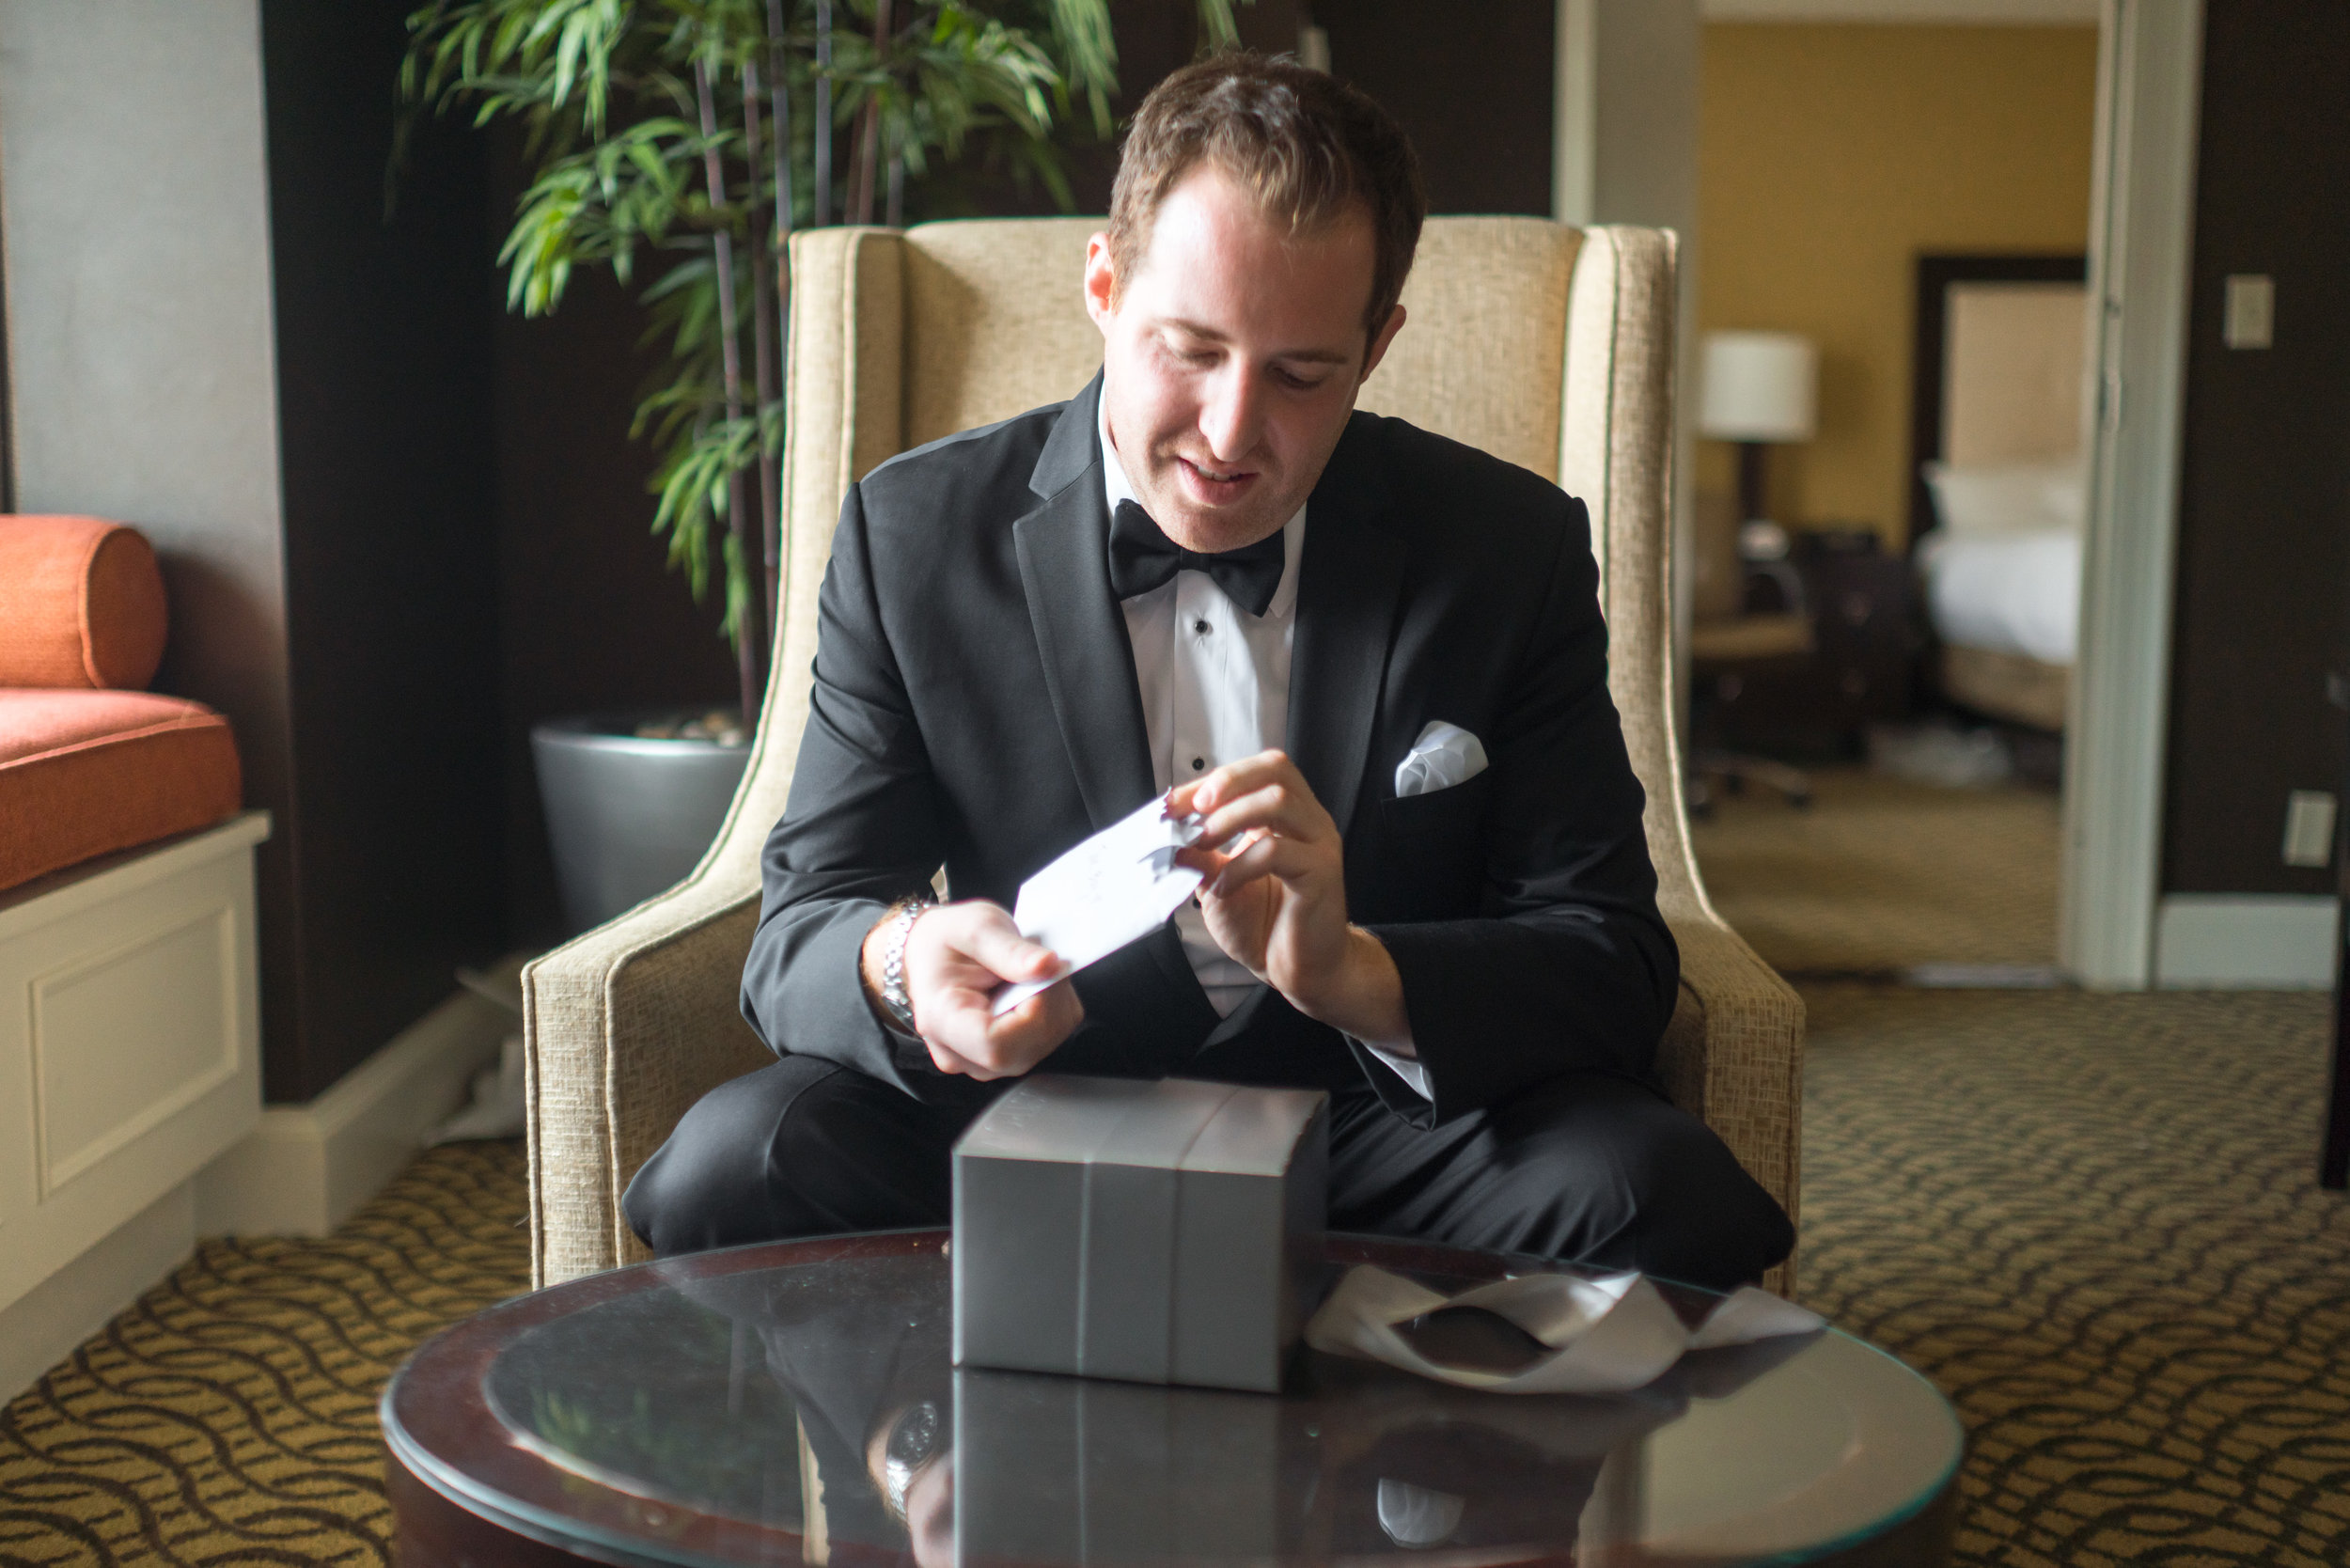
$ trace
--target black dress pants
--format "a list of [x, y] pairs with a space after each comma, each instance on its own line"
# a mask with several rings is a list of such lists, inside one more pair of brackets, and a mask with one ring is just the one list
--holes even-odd
[[[1333, 1095], [1329, 1182], [1330, 1227], [1628, 1269], [1719, 1290], [1752, 1281], [1792, 1249], [1791, 1222], [1709, 1128], [1643, 1086], [1607, 1074], [1571, 1074], [1544, 1082], [1498, 1105], [1421, 1131], [1389, 1113], [1368, 1086]], [[974, 1114], [932, 1107], [880, 1081], [822, 1058], [788, 1056], [706, 1094], [629, 1184], [621, 1208], [634, 1232], [662, 1257], [751, 1242], [949, 1222], [951, 1146]]]

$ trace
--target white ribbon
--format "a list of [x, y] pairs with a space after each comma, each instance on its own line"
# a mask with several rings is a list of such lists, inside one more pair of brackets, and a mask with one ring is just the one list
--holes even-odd
[[[1526, 1275], [1446, 1296], [1372, 1265], [1353, 1267], [1306, 1326], [1306, 1341], [1318, 1351], [1386, 1363], [1421, 1376], [1460, 1387], [1512, 1393], [1617, 1393], [1643, 1387], [1664, 1373], [1687, 1350], [1719, 1348], [1821, 1329], [1825, 1322], [1816, 1314], [1754, 1287], [1744, 1287], [1719, 1302], [1692, 1332], [1649, 1279], [1637, 1272], [1592, 1278], [1556, 1274]], [[1432, 1362], [1398, 1333], [1398, 1325], [1447, 1306], [1483, 1308], [1513, 1323], [1550, 1351], [1513, 1373]]]

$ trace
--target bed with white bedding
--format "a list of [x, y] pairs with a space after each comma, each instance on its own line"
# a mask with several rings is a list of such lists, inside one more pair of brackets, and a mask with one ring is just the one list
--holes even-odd
[[2044, 729], [2062, 730], [2077, 644], [2083, 541], [2082, 472], [2078, 462], [1962, 469], [1935, 463], [1928, 471], [1941, 524], [1920, 540], [1915, 556], [1924, 581], [1929, 615], [1942, 651], [1938, 669], [1946, 695], [1966, 707]]
[[2070, 666], [2076, 657], [2082, 539], [2077, 530], [2036, 530], [2001, 535], [1941, 535], [1928, 540], [1920, 552], [1933, 619], [1945, 644], [2013, 654], [2054, 666]]
[[1914, 551], [1937, 650], [1936, 671], [1944, 695], [1964, 709], [2044, 730], [2062, 730], [2077, 644], [2086, 486], [2082, 452], [2082, 352], [2086, 324], [2086, 292], [2080, 282], [2048, 273], [2078, 266], [2071, 259], [1928, 258], [1920, 260], [1917, 449], [1920, 482], [1913, 515]]

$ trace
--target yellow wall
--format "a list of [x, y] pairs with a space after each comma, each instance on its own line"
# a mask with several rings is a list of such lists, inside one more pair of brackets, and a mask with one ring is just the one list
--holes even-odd
[[[1819, 436], [1770, 453], [1774, 513], [1792, 524], [1872, 523], [1898, 546], [1905, 532], [1914, 258], [1931, 252], [2078, 252], [2087, 246], [2096, 43], [2094, 28], [1749, 24], [1708, 24], [1703, 30], [1698, 278], [1700, 327], [1789, 330], [1811, 337], [1821, 349]], [[1700, 489], [1734, 491], [1733, 447], [1700, 442]]]

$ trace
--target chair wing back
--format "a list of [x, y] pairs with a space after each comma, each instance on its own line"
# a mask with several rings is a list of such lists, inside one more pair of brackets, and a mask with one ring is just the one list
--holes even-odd
[[1101, 227], [1101, 219], [1082, 218], [939, 223], [910, 229], [904, 236], [904, 308], [908, 333], [904, 354], [904, 447], [908, 448], [1069, 398], [1091, 378], [1102, 365], [1102, 338], [1082, 306], [1080, 284], [1088, 238]]
[[[1590, 506], [1611, 635], [1611, 687], [1649, 800], [1648, 829], [1668, 914], [1701, 904], [1683, 818], [1673, 729], [1668, 590], [1674, 250], [1669, 233], [1627, 227], [1572, 228], [1530, 217], [1439, 217], [1429, 220], [1403, 298], [1409, 323], [1364, 390], [1361, 404], [1481, 447], [1559, 481]], [[901, 231], [840, 227], [793, 236], [784, 494], [787, 511], [782, 620], [756, 754], [708, 870], [756, 886], [758, 847], [783, 808], [807, 713], [821, 583], [840, 503], [850, 482], [902, 449], [1073, 395], [1100, 366], [1100, 337], [1084, 312], [1079, 286], [1086, 242], [1099, 219], [951, 221]]]

